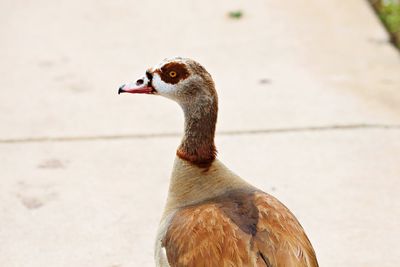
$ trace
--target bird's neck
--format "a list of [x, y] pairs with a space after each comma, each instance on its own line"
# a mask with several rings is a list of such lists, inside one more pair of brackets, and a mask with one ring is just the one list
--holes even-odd
[[218, 109], [218, 102], [216, 97], [210, 96], [202, 96], [196, 98], [189, 103], [181, 105], [184, 112], [185, 118], [184, 136], [180, 145], [177, 151], [177, 155], [178, 157], [202, 168], [208, 168], [216, 157], [216, 153], [217, 153], [214, 141], [215, 131]]

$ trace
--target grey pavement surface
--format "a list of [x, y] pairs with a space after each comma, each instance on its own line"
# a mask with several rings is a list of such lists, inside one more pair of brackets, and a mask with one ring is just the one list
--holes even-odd
[[[0, 266], [33, 267], [53, 266], [102, 267], [153, 266], [153, 241], [166, 196], [169, 177], [184, 118], [176, 103], [156, 96], [117, 96], [117, 86], [142, 75], [145, 69], [166, 57], [179, 55], [194, 58], [203, 64], [214, 77], [220, 97], [220, 109], [217, 138], [220, 159], [239, 175], [280, 199], [297, 215], [313, 243], [321, 266], [387, 267], [400, 266], [400, 55], [388, 42], [388, 36], [365, 1], [357, 0], [335, 2], [326, 0], [300, 1], [135, 1], [17, 0], [0, 2], [0, 85]], [[227, 12], [242, 9], [244, 16], [238, 20], [228, 19]]]

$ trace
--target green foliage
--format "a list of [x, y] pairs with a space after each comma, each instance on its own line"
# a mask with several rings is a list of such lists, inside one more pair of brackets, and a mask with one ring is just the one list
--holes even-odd
[[243, 16], [243, 12], [239, 10], [234, 11], [229, 12], [229, 14], [228, 14], [230, 18], [235, 19], [239, 19]]
[[379, 12], [380, 17], [387, 27], [390, 32], [396, 34], [396, 33], [400, 33], [400, 2], [393, 0], [389, 1], [384, 1], [381, 8]]
[[395, 45], [400, 49], [400, 0], [369, 0], [378, 13], [380, 18], [385, 25], [391, 35], [392, 40]]

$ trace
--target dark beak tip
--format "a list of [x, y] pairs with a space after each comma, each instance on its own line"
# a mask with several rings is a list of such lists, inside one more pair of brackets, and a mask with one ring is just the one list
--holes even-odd
[[124, 92], [123, 87], [124, 89], [125, 84], [121, 86], [120, 86], [118, 90], [118, 94], [123, 93]]

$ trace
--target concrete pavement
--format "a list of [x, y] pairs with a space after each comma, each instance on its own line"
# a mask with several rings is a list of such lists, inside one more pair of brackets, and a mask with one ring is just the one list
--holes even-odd
[[[338, 2], [326, 1], [224, 1], [215, 2], [163, 1], [27, 1], [0, 2], [0, 58], [1, 85], [0, 103], [0, 266], [106, 266], [152, 266], [153, 240], [166, 195], [169, 175], [183, 122], [180, 107], [168, 100], [152, 96], [116, 96], [118, 84], [140, 77], [146, 68], [166, 57], [178, 55], [194, 58], [205, 65], [215, 79], [220, 98], [220, 111], [217, 140], [220, 159], [241, 176], [279, 198], [296, 214], [306, 230], [316, 250], [321, 266], [399, 266], [400, 173], [400, 55], [387, 41], [388, 37], [366, 2], [359, 0]], [[242, 9], [244, 16], [238, 20], [228, 19], [227, 12]]]

